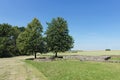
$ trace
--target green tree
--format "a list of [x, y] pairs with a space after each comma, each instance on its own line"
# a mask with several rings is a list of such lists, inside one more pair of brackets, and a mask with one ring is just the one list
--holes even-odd
[[35, 56], [36, 59], [36, 53], [41, 51], [42, 46], [43, 42], [42, 36], [43, 28], [41, 24], [37, 18], [35, 18], [31, 21], [33, 22], [30, 22], [27, 26], [27, 27], [24, 32], [19, 35], [17, 41], [17, 45], [20, 51], [24, 53], [24, 54], [28, 52], [28, 54], [32, 53], [33, 54], [34, 52]]
[[72, 36], [69, 35], [68, 25], [67, 24], [67, 20], [66, 22], [63, 18], [59, 17], [55, 19], [54, 17], [50, 23], [47, 23], [48, 27], [48, 28], [45, 34], [46, 34], [46, 38], [48, 47], [49, 50], [55, 53], [55, 57], [57, 57], [57, 53], [60, 52], [64, 52], [70, 50], [73, 46], [74, 41], [73, 40]]
[[21, 31], [19, 32], [24, 32], [25, 31], [25, 27], [19, 27], [17, 28]]
[[16, 46], [16, 42], [17, 36], [18, 36], [20, 32], [17, 26], [15, 27], [10, 26], [12, 25], [6, 24], [0, 24], [0, 57], [7, 57], [19, 55], [19, 52]]
[[20, 53], [20, 55], [27, 55], [27, 51], [28, 47], [27, 48], [28, 44], [28, 40], [29, 41], [27, 38], [29, 37], [27, 31], [26, 33], [26, 29], [25, 31], [20, 33], [16, 41], [18, 49], [19, 49]]

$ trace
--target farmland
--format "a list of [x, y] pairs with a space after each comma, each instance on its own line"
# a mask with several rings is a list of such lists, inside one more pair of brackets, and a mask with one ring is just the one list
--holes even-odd
[[[58, 55], [89, 55], [93, 56], [106, 55], [120, 55], [120, 50], [106, 51], [101, 50], [99, 51], [73, 51], [62, 53], [58, 53]], [[45, 55], [55, 55], [52, 53], [48, 53], [50, 54], [42, 54]]]

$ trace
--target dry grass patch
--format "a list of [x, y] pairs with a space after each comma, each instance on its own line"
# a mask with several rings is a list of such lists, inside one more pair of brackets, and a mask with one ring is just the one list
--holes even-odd
[[[0, 59], [0, 80], [47, 80], [42, 73], [41, 73], [37, 70], [35, 69], [37, 68], [35, 68], [30, 65], [29, 65], [22, 61], [23, 60], [26, 58], [29, 58], [25, 56], [24, 57], [20, 57], [8, 58], [4, 58]], [[29, 57], [31, 57], [30, 55]]]

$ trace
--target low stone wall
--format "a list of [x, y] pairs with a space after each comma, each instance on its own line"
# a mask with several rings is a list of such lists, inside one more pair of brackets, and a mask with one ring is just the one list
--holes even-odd
[[83, 61], [103, 61], [107, 60], [111, 58], [110, 56], [89, 56], [77, 55], [66, 55], [68, 56], [63, 56], [63, 59], [75, 59]]
[[120, 63], [120, 60], [109, 60], [105, 62], [116, 63]]

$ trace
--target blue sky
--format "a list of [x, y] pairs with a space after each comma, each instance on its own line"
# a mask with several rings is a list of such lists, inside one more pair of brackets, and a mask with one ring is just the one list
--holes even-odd
[[0, 23], [8, 23], [12, 25], [25, 26], [35, 17], [39, 19], [44, 27], [44, 29], [45, 31], [47, 27], [46, 22], [50, 22], [52, 18], [55, 18], [59, 16], [65, 18], [63, 19], [67, 20], [70, 32], [70, 35], [72, 35], [74, 39], [75, 43], [74, 44], [74, 50], [103, 50], [107, 48], [109, 48], [115, 50], [120, 50], [120, 6], [120, 0], [0, 0]]

